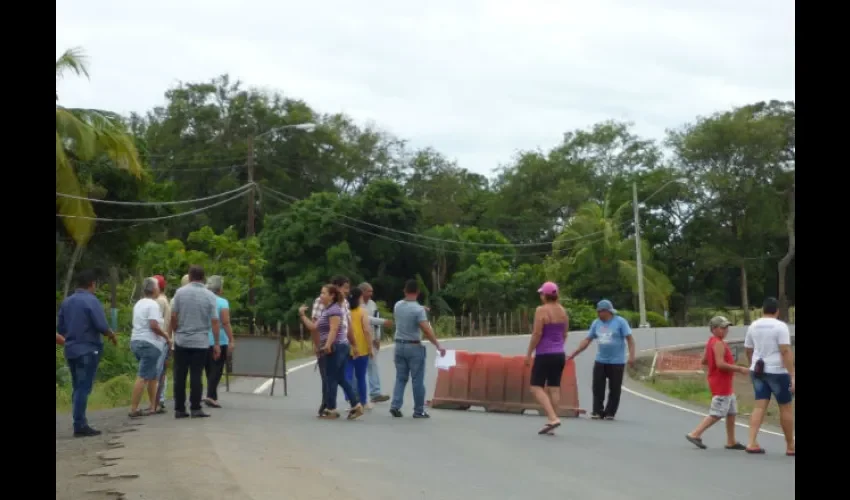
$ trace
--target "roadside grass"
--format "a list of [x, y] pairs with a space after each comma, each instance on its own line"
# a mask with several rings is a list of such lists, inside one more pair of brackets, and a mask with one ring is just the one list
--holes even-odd
[[[638, 358], [634, 369], [630, 368], [629, 373], [632, 379], [656, 391], [669, 396], [701, 407], [707, 411], [712, 397], [704, 374], [655, 374], [651, 379], [649, 375], [653, 358], [649, 356]], [[752, 383], [748, 377], [736, 374], [733, 384], [738, 403], [739, 421], [746, 422], [754, 406], [754, 397]], [[779, 411], [775, 400], [771, 400], [766, 412], [765, 423], [779, 426]], [[702, 348], [678, 351], [683, 354], [702, 354]], [[743, 356], [736, 362], [742, 366], [748, 366]], [[792, 407], [796, 413], [796, 397], [792, 403]], [[795, 345], [791, 349], [795, 351]]]

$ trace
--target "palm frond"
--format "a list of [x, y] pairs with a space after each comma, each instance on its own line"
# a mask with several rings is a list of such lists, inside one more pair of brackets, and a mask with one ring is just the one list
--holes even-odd
[[56, 76], [57, 80], [63, 77], [66, 71], [72, 71], [78, 76], [82, 76], [89, 77], [87, 64], [88, 58], [80, 47], [74, 47], [66, 50], [56, 61]]
[[[63, 225], [79, 247], [85, 246], [92, 235], [94, 227], [94, 220], [75, 218], [73, 217], [94, 217], [94, 212], [90, 201], [57, 196], [57, 210], [60, 215], [73, 216], [63, 218]], [[57, 158], [56, 169], [56, 190], [76, 196], [85, 196], [81, 189], [76, 175], [67, 156], [64, 151], [64, 141], [57, 131], [56, 138], [56, 154]]]

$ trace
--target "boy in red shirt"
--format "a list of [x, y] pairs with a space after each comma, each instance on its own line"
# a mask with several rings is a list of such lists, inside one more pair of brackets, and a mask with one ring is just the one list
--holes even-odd
[[731, 323], [728, 319], [722, 316], [715, 316], [710, 320], [709, 325], [712, 336], [707, 342], [702, 364], [707, 365], [707, 379], [713, 397], [711, 403], [708, 416], [690, 433], [686, 435], [686, 439], [700, 449], [705, 449], [701, 436], [706, 430], [725, 417], [726, 421], [727, 443], [725, 448], [732, 450], [745, 450], [745, 446], [735, 440], [735, 417], [737, 413], [737, 404], [736, 397], [733, 391], [733, 378], [735, 372], [749, 375], [749, 368], [736, 365], [734, 358], [728, 346], [724, 341]]

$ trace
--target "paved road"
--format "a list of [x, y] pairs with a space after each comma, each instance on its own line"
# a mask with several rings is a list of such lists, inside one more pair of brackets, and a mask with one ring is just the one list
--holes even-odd
[[[477, 411], [432, 410], [430, 421], [390, 418], [386, 402], [357, 422], [317, 420], [313, 415], [318, 404], [319, 378], [311, 366], [289, 374], [289, 397], [232, 395], [221, 398], [232, 408], [219, 409], [211, 420], [178, 422], [170, 418], [150, 417], [126, 451], [128, 463], [150, 463], [151, 456], [132, 449], [145, 446], [173, 465], [149, 471], [160, 478], [155, 485], [144, 475], [126, 486], [127, 498], [213, 498], [278, 499], [320, 498], [325, 494], [375, 500], [404, 498], [453, 499], [486, 498], [496, 500], [551, 495], [604, 500], [627, 499], [714, 500], [718, 498], [793, 499], [795, 486], [795, 460], [784, 456], [784, 439], [766, 434], [760, 439], [768, 454], [762, 457], [724, 450], [722, 424], [706, 434], [707, 451], [697, 450], [682, 437], [698, 423], [697, 416], [624, 393], [617, 422], [566, 419], [556, 437], [536, 436], [542, 417], [489, 414]], [[522, 355], [529, 337], [451, 341], [451, 348]], [[596, 348], [592, 347], [577, 359], [581, 406], [588, 408], [590, 401], [590, 372]], [[658, 346], [703, 342], [706, 332], [683, 329], [657, 330]], [[379, 356], [384, 392], [392, 390], [392, 350], [384, 350]], [[657, 340], [652, 331], [636, 333], [638, 349], [652, 348]], [[432, 394], [436, 374], [433, 368], [433, 349], [429, 347], [428, 394]], [[569, 338], [567, 350], [573, 349], [583, 336], [577, 331]], [[412, 398], [408, 388], [404, 411], [411, 414]], [[740, 338], [743, 331], [735, 329], [729, 337]], [[739, 440], [745, 440], [746, 429], [740, 429]]]

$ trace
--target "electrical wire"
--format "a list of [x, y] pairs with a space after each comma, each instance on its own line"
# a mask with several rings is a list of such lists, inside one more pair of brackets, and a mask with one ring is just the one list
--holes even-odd
[[232, 190], [214, 195], [196, 199], [172, 201], [140, 202], [126, 201], [120, 201], [96, 199], [73, 195], [65, 193], [56, 192], [57, 196], [71, 199], [84, 200], [94, 203], [128, 206], [165, 206], [187, 204], [214, 199], [220, 198], [237, 192], [246, 191], [256, 184], [251, 182]]
[[195, 214], [224, 204], [242, 197], [248, 192], [245, 190], [232, 197], [226, 199], [203, 207], [185, 212], [165, 216], [146, 218], [128, 218], [124, 219], [106, 218], [83, 216], [77, 216], [57, 214], [56, 217], [82, 219], [106, 222], [152, 222], [186, 216]]

